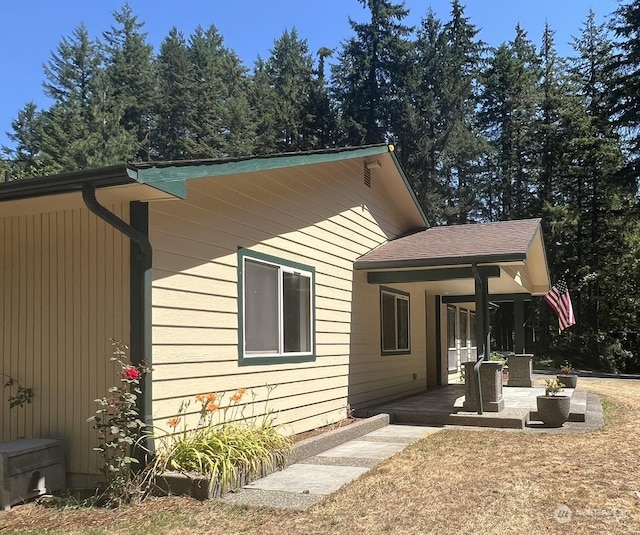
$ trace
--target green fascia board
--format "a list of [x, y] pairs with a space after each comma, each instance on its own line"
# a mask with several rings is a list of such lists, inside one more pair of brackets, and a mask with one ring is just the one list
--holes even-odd
[[[520, 293], [518, 294], [489, 294], [488, 297], [490, 302], [505, 302], [528, 301], [532, 301], [532, 295], [529, 293]], [[446, 295], [441, 298], [443, 303], [451, 304], [458, 303], [467, 303], [475, 301], [475, 295]]]
[[[452, 267], [454, 268], [419, 270], [395, 271], [389, 271], [371, 272], [367, 273], [367, 282], [371, 284], [384, 284], [401, 283], [424, 282], [433, 282], [457, 279], [474, 279], [473, 269], [470, 267]], [[489, 278], [500, 276], [500, 266], [482, 266], [477, 268], [481, 276]]]
[[495, 264], [511, 262], [521, 262], [526, 260], [526, 255], [519, 253], [513, 253], [514, 254], [485, 255], [420, 259], [384, 260], [375, 261], [357, 260], [354, 264], [354, 268], [358, 270], [394, 269], [447, 266], [456, 266], [476, 264]]
[[194, 178], [193, 176], [177, 179], [168, 179], [164, 178], [158, 173], [156, 169], [148, 169], [143, 170], [139, 170], [137, 181], [142, 184], [150, 186], [181, 199], [186, 199], [186, 180], [189, 178]]
[[260, 156], [234, 160], [225, 159], [196, 162], [171, 162], [146, 165], [137, 163], [137, 178], [138, 182], [149, 185], [166, 192], [182, 198], [186, 198], [186, 181], [190, 179], [225, 176], [229, 175], [263, 171], [351, 159], [371, 157], [389, 152], [389, 148], [385, 145], [376, 146], [327, 152], [288, 153], [280, 155], [264, 157]]

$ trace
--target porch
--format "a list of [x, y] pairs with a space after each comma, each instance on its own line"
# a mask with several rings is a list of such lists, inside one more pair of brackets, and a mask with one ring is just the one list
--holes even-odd
[[[354, 417], [368, 417], [380, 414], [389, 414], [391, 423], [398, 424], [431, 425], [450, 425], [489, 428], [522, 429], [544, 427], [537, 417], [536, 396], [544, 394], [544, 387], [515, 387], [503, 386], [504, 409], [498, 412], [485, 412], [481, 414], [464, 410], [465, 384], [453, 384], [440, 387], [412, 396], [378, 405], [354, 410]], [[590, 398], [586, 390], [564, 388], [563, 395], [571, 395], [571, 415], [565, 428], [575, 422], [584, 423], [587, 419], [587, 404], [592, 411], [601, 412], [599, 400]]]

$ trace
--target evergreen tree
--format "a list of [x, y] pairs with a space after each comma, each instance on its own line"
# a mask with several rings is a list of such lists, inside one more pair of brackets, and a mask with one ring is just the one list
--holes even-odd
[[133, 146], [127, 149], [123, 159], [134, 159], [145, 161], [150, 158], [150, 138], [151, 118], [154, 107], [155, 89], [155, 76], [153, 64], [153, 47], [146, 42], [147, 34], [141, 31], [144, 26], [133, 13], [131, 8], [127, 2], [120, 12], [114, 12], [113, 16], [117, 24], [108, 31], [103, 32], [106, 56], [105, 61], [106, 66], [104, 96], [105, 112], [120, 117], [120, 124], [125, 131], [135, 133], [135, 140]]
[[206, 158], [219, 157], [226, 152], [225, 133], [229, 130], [225, 120], [226, 94], [225, 81], [223, 77], [223, 64], [220, 58], [229, 53], [223, 46], [223, 40], [215, 26], [211, 26], [205, 31], [199, 26], [191, 37], [189, 49], [193, 70], [193, 87], [189, 89], [193, 94], [193, 107], [188, 116], [187, 122], [189, 134], [185, 141], [185, 147], [189, 158]]
[[90, 39], [87, 28], [82, 24], [74, 30], [72, 37], [64, 37], [44, 69], [45, 74], [44, 91], [53, 101], [52, 107], [44, 113], [42, 128], [42, 139], [41, 150], [42, 162], [50, 172], [69, 171], [111, 163], [105, 154], [104, 139], [100, 134], [97, 125], [108, 118], [99, 112], [101, 93], [100, 75], [103, 61], [102, 51], [98, 43]]
[[256, 116], [260, 111], [252, 109], [249, 100], [249, 89], [251, 82], [246, 69], [235, 53], [228, 53], [222, 60], [222, 71], [224, 79], [225, 97], [224, 115], [225, 119], [225, 140], [222, 152], [222, 156], [248, 156], [254, 153], [256, 145]]
[[441, 84], [444, 52], [444, 35], [441, 22], [430, 9], [417, 31], [417, 38], [413, 48], [415, 56], [411, 63], [413, 67], [409, 72], [402, 89], [406, 104], [403, 120], [397, 132], [400, 159], [408, 174], [413, 180], [413, 185], [431, 223], [442, 222], [446, 198], [441, 184], [439, 172], [439, 160], [443, 150], [446, 125], [441, 106], [443, 88]]
[[542, 43], [540, 51], [540, 63], [542, 71], [540, 112], [535, 123], [535, 136], [539, 141], [539, 164], [540, 168], [537, 191], [537, 204], [532, 211], [532, 215], [541, 214], [546, 221], [545, 215], [554, 202], [553, 197], [561, 171], [560, 166], [565, 138], [561, 122], [562, 108], [564, 101], [566, 83], [565, 82], [566, 62], [557, 55], [554, 37], [555, 33], [547, 23], [542, 38]]
[[452, 0], [451, 20], [443, 27], [431, 11], [422, 22], [415, 45], [416, 57], [405, 87], [405, 95], [407, 118], [403, 132], [398, 134], [401, 161], [419, 177], [418, 189], [431, 206], [433, 222], [465, 223], [478, 217], [479, 208], [475, 191], [479, 165], [483, 149], [482, 137], [475, 126], [477, 101], [475, 89], [484, 44], [476, 39], [478, 31], [464, 15], [464, 9], [457, 0]]
[[509, 43], [500, 45], [493, 53], [483, 74], [482, 108], [480, 112], [480, 119], [492, 148], [488, 161], [482, 194], [485, 204], [485, 217], [490, 220], [512, 219], [529, 216], [532, 212], [530, 192], [536, 187], [538, 168], [536, 158], [539, 150], [533, 127], [540, 104], [539, 81], [541, 74], [538, 56], [534, 46], [523, 29], [518, 24], [515, 39]]
[[275, 124], [277, 131], [278, 143], [277, 152], [283, 152], [312, 149], [314, 140], [311, 131], [311, 124], [314, 119], [312, 112], [312, 98], [315, 87], [313, 76], [313, 61], [308, 49], [307, 40], [300, 39], [296, 30], [285, 31], [279, 39], [275, 41], [269, 57], [265, 64], [265, 70], [270, 86], [275, 90]]
[[445, 63], [446, 75], [445, 98], [444, 102], [448, 125], [447, 145], [443, 160], [443, 176], [450, 197], [456, 200], [450, 204], [446, 219], [450, 222], [465, 223], [479, 217], [479, 209], [476, 192], [481, 155], [485, 152], [485, 146], [481, 134], [476, 127], [477, 122], [476, 113], [478, 99], [475, 91], [484, 45], [476, 37], [478, 30], [464, 15], [464, 9], [458, 0], [453, 0], [451, 19], [445, 26], [446, 46], [447, 55]]
[[175, 26], [161, 44], [156, 66], [158, 75], [158, 98], [156, 104], [155, 116], [151, 142], [153, 159], [170, 160], [185, 159], [189, 157], [189, 138], [192, 133], [190, 129], [195, 122], [193, 116], [196, 105], [194, 101], [195, 74], [190, 51], [183, 35]]
[[96, 77], [96, 92], [92, 108], [92, 120], [90, 126], [90, 136], [86, 148], [88, 166], [97, 167], [117, 163], [132, 161], [137, 159], [136, 153], [140, 145], [137, 140], [135, 129], [127, 129], [123, 122], [123, 116], [124, 110], [117, 100], [111, 94], [112, 87], [109, 82], [105, 70], [99, 70]]
[[312, 82], [310, 98], [309, 113], [309, 122], [308, 127], [310, 144], [312, 148], [327, 148], [336, 145], [336, 141], [338, 134], [337, 114], [329, 93], [328, 84], [326, 77], [326, 60], [333, 56], [333, 51], [323, 46], [317, 53], [318, 60], [317, 67], [315, 71], [315, 78]]
[[12, 179], [11, 170], [11, 165], [10, 161], [3, 159], [5, 158], [0, 158], [0, 181], [8, 181]]
[[629, 144], [629, 153], [635, 165], [640, 151], [640, 0], [634, 0], [626, 4], [621, 3], [616, 12], [612, 24], [612, 29], [619, 40], [617, 52], [614, 56], [611, 64], [612, 82], [612, 108], [618, 125], [629, 130], [626, 139]]
[[224, 101], [223, 116], [224, 142], [221, 151], [221, 156], [247, 156], [254, 153], [256, 144], [256, 115], [260, 112], [251, 108], [248, 94], [250, 82], [247, 70], [236, 53], [226, 48], [218, 59], [223, 82], [223, 97]]
[[636, 287], [635, 282], [619, 276], [619, 270], [627, 263], [633, 266], [637, 250], [628, 229], [637, 229], [637, 224], [628, 217], [629, 211], [635, 200], [636, 187], [633, 181], [624, 180], [619, 172], [625, 166], [621, 140], [610, 117], [610, 104], [607, 80], [613, 56], [613, 44], [604, 25], [596, 25], [594, 12], [590, 12], [580, 36], [573, 41], [577, 56], [569, 61], [570, 95], [562, 114], [563, 134], [567, 141], [563, 155], [563, 178], [559, 183], [556, 204], [552, 213], [554, 217], [554, 234], [562, 250], [555, 268], [557, 278], [560, 269], [569, 268], [568, 281], [575, 290], [572, 294], [578, 322], [569, 341], [576, 348], [581, 348], [588, 364], [618, 367], [624, 354], [611, 349], [616, 347], [614, 333], [627, 328], [621, 321], [630, 315], [637, 317], [637, 305], [622, 313], [618, 310], [626, 295]]
[[[539, 112], [534, 123], [534, 135], [538, 142], [537, 147], [539, 151], [537, 162], [539, 168], [537, 188], [532, 196], [531, 216], [542, 217], [543, 234], [547, 245], [547, 259], [549, 266], [561, 265], [564, 248], [550, 245], [563, 242], [562, 227], [556, 224], [557, 219], [563, 217], [564, 197], [561, 192], [564, 188], [567, 172], [564, 155], [568, 139], [562, 120], [569, 102], [567, 93], [566, 66], [564, 59], [558, 56], [555, 46], [554, 31], [546, 23], [541, 42], [540, 63], [542, 74], [540, 85], [541, 99]], [[539, 339], [542, 347], [549, 349], [551, 341], [550, 334], [551, 310], [544, 305], [535, 309], [540, 311], [539, 320]], [[562, 274], [554, 273], [554, 280]]]
[[280, 139], [278, 138], [277, 121], [277, 95], [275, 90], [272, 86], [267, 71], [265, 61], [259, 56], [255, 63], [249, 86], [248, 96], [250, 108], [255, 112], [255, 141], [254, 154], [267, 154], [276, 153], [280, 146]]
[[341, 127], [345, 137], [344, 143], [356, 145], [386, 142], [399, 126], [405, 113], [400, 88], [409, 66], [410, 46], [408, 38], [413, 29], [401, 23], [408, 14], [403, 2], [395, 3], [388, 0], [359, 0], [371, 13], [370, 23], [357, 23], [350, 18], [350, 24], [356, 35], [346, 41], [337, 63], [332, 70], [332, 86], [334, 98], [338, 102]]
[[[3, 152], [8, 158], [5, 169], [10, 174], [12, 179], [18, 179], [37, 176], [48, 172], [42, 163], [41, 152], [43, 117], [42, 113], [34, 102], [29, 102], [17, 113], [17, 118], [11, 122], [12, 132], [7, 133], [8, 138], [14, 144], [14, 148], [3, 147]], [[4, 178], [4, 174], [0, 179]]]

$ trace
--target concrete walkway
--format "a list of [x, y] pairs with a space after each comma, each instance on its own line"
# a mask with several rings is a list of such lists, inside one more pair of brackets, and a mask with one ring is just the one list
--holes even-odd
[[[250, 483], [236, 492], [224, 495], [222, 499], [227, 502], [236, 504], [305, 510], [348, 483], [358, 478], [377, 464], [397, 453], [409, 445], [443, 428], [439, 427], [398, 425], [389, 425], [387, 415], [380, 415], [369, 419], [377, 428], [362, 435], [298, 461], [282, 470]], [[330, 443], [341, 438], [338, 432], [331, 437], [315, 439], [307, 439], [313, 442], [326, 440]], [[359, 421], [343, 428], [353, 433], [357, 431]]]
[[[389, 424], [401, 417], [402, 411], [397, 410], [397, 404], [403, 405], [407, 412], [415, 417], [427, 413], [432, 416], [438, 410], [455, 416], [462, 402], [457, 387], [438, 392], [437, 398], [443, 406], [438, 408], [438, 403], [425, 405], [424, 395], [417, 396], [395, 403], [396, 409], [369, 417], [346, 426], [299, 442], [287, 467], [250, 483], [237, 491], [223, 496], [221, 500], [240, 505], [263, 506], [276, 508], [305, 510], [348, 483], [360, 477], [377, 464], [389, 458], [409, 445], [445, 428], [484, 429], [495, 427], [507, 430], [505, 425], [495, 425], [487, 426], [488, 418], [500, 418], [497, 413], [481, 416], [469, 414], [469, 421], [463, 419], [451, 420], [443, 425], [407, 425]], [[571, 390], [573, 419], [559, 428], [546, 428], [535, 421], [535, 397], [542, 389], [512, 387], [507, 390], [504, 414], [510, 411], [520, 411], [527, 414], [527, 425], [520, 428], [520, 432], [571, 433], [580, 433], [599, 428], [603, 424], [601, 403], [598, 397], [581, 389]], [[529, 422], [529, 413], [534, 417]]]

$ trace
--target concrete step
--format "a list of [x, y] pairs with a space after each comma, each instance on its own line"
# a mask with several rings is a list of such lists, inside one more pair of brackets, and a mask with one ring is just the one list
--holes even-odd
[[481, 415], [474, 412], [459, 411], [455, 412], [421, 410], [385, 409], [371, 408], [362, 410], [357, 413], [358, 417], [369, 417], [379, 414], [388, 414], [390, 422], [396, 424], [439, 426], [451, 425], [493, 428], [523, 429], [529, 421], [529, 409], [506, 408], [499, 412], [485, 412]]

